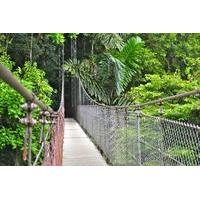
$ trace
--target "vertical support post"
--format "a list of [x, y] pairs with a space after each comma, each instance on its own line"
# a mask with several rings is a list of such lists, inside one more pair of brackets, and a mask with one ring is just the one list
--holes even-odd
[[81, 103], [82, 95], [81, 90], [81, 86], [79, 78], [78, 81], [78, 94], [79, 98], [78, 101], [78, 105], [82, 104]]
[[[114, 138], [114, 144], [117, 145], [116, 143], [120, 143], [121, 142], [120, 140], [121, 134], [119, 134], [120, 121], [119, 120], [119, 109], [117, 108], [115, 108], [115, 120], [114, 135], [113, 140]], [[123, 162], [122, 161], [118, 159], [118, 155], [120, 154], [123, 154], [123, 144], [119, 144], [119, 147], [118, 147], [116, 151], [115, 149], [114, 155], [114, 159], [116, 164], [119, 165], [120, 163], [120, 166]], [[119, 154], [118, 153], [119, 151]]]
[[99, 133], [99, 146], [101, 150], [102, 148], [102, 133], [101, 129], [102, 121], [102, 115], [101, 117], [102, 111], [100, 106], [99, 108], [98, 115], [98, 119], [99, 127], [98, 125]]
[[28, 140], [28, 165], [31, 166], [32, 164], [32, 128], [34, 124], [32, 122], [32, 105], [29, 101], [29, 103], [27, 103], [27, 108], [28, 106], [27, 112], [27, 116], [28, 122], [27, 126]]
[[111, 154], [113, 146], [112, 147], [111, 139], [112, 135], [111, 128], [112, 130], [111, 119], [111, 111], [108, 107], [107, 109], [107, 116], [108, 120], [107, 125], [106, 140], [106, 150], [109, 161], [111, 162]]
[[74, 114], [74, 79], [72, 76], [71, 81], [71, 104], [73, 115], [73, 117], [75, 117]]
[[[31, 166], [32, 164], [32, 128], [33, 127], [29, 126], [27, 127], [28, 131], [27, 131], [29, 136], [28, 137], [28, 141], [29, 139], [28, 144], [28, 165]], [[31, 111], [28, 115], [28, 117], [32, 118], [31, 117]]]
[[42, 143], [44, 140], [44, 130], [45, 124], [42, 122], [44, 122], [46, 117], [45, 116], [43, 113], [43, 112], [42, 110], [41, 117], [42, 117], [40, 121], [42, 125], [41, 128], [40, 136], [39, 143]]
[[26, 160], [27, 154], [26, 147], [27, 149], [27, 142], [28, 144], [28, 165], [31, 166], [32, 164], [32, 128], [36, 123], [36, 119], [35, 121], [32, 117], [32, 112], [37, 106], [36, 104], [29, 102], [28, 102], [23, 105], [22, 104], [22, 109], [26, 111], [27, 111], [27, 113], [26, 118], [21, 119], [20, 121], [21, 123], [26, 125], [26, 131], [24, 139], [23, 157], [24, 160]]
[[125, 121], [124, 127], [126, 129], [124, 130], [125, 132], [125, 136], [126, 138], [125, 139], [126, 147], [126, 151], [125, 154], [126, 152], [125, 158], [126, 156], [126, 164], [127, 166], [129, 162], [128, 161], [128, 136], [127, 132], [128, 124], [127, 119], [128, 121], [128, 111], [126, 107], [125, 110], [125, 119], [124, 117]]
[[161, 134], [160, 134], [162, 138], [161, 140], [160, 138], [160, 151], [161, 161], [161, 165], [164, 166], [164, 159], [163, 155], [164, 149], [164, 134], [162, 130], [162, 118], [164, 113], [163, 108], [163, 102], [161, 101], [158, 103], [159, 107], [159, 126]]
[[45, 129], [45, 125], [49, 123], [47, 120], [47, 117], [51, 116], [50, 115], [50, 113], [49, 112], [44, 110], [45, 111], [41, 111], [40, 116], [41, 114], [41, 119], [39, 120], [42, 125], [41, 127], [40, 142], [40, 143], [44, 142], [45, 144], [45, 135], [44, 131]]
[[[196, 96], [198, 99], [198, 109], [200, 109], [200, 90], [196, 95]], [[200, 146], [198, 146], [198, 156], [197, 165], [200, 165]], [[197, 137], [198, 139], [199, 144], [200, 142], [200, 141], [199, 137]]]
[[102, 144], [103, 147], [103, 151], [105, 155], [106, 153], [106, 137], [107, 131], [106, 133], [107, 127], [107, 121], [108, 119], [106, 117], [106, 108], [103, 108], [103, 146]]
[[120, 127], [119, 114], [119, 109], [117, 108], [115, 108], [116, 118], [116, 128], [119, 128]]
[[106, 108], [104, 108], [103, 111], [103, 150], [105, 155], [106, 153], [106, 137], [107, 131], [106, 133], [107, 127], [107, 121], [108, 119], [106, 117]]
[[100, 134], [99, 129], [99, 120], [100, 122], [99, 117], [99, 108], [97, 104], [96, 109], [96, 128], [97, 142], [98, 146], [100, 146], [100, 135], [99, 132]]
[[135, 113], [136, 113], [137, 121], [137, 143], [138, 155], [137, 160], [138, 158], [138, 165], [142, 166], [140, 165], [142, 165], [141, 160], [141, 141], [140, 143], [141, 135], [141, 126], [140, 128], [141, 122], [141, 111], [140, 107], [137, 107]]

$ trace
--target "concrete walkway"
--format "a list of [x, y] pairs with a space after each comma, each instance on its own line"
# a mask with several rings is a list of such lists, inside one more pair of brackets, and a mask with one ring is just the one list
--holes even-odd
[[66, 166], [105, 166], [107, 165], [104, 159], [100, 153], [95, 146], [84, 132], [79, 125], [74, 119], [68, 118], [70, 119], [65, 119], [65, 132], [64, 136], [63, 155], [63, 165]]

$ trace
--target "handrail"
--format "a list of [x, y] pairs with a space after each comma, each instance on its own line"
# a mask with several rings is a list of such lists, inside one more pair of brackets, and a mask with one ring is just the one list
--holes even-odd
[[188, 92], [181, 93], [171, 96], [163, 98], [162, 98], [155, 100], [144, 103], [142, 103], [134, 105], [130, 105], [131, 107], [140, 108], [151, 105], [156, 104], [160, 104], [166, 101], [177, 99], [184, 97], [190, 96], [193, 95], [200, 94], [200, 89], [195, 89], [197, 90], [193, 90]]
[[51, 113], [53, 113], [53, 111], [51, 107], [47, 106], [35, 96], [35, 94], [31, 92], [23, 86], [17, 78], [13, 76], [13, 75], [10, 70], [5, 67], [5, 66], [0, 63], [0, 78], [4, 81], [19, 93], [22, 95], [27, 102], [32, 102], [36, 104], [43, 110], [47, 111]]

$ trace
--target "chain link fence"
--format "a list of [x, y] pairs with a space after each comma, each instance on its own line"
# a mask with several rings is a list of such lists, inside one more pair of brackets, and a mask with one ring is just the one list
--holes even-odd
[[170, 120], [160, 117], [149, 116], [138, 110], [134, 110], [129, 107], [121, 107], [103, 106], [92, 100], [88, 95], [80, 82], [74, 77], [72, 87], [72, 102], [74, 102], [73, 107], [76, 119], [93, 141], [111, 165], [133, 166], [137, 165], [148, 166], [189, 166], [200, 165], [200, 128], [199, 126], [182, 122]]

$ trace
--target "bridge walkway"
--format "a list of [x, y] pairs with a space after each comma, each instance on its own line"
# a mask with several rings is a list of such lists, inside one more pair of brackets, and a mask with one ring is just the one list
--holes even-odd
[[63, 149], [63, 165], [66, 166], [107, 166], [106, 162], [96, 147], [91, 141], [87, 135], [84, 132], [80, 126], [75, 120], [71, 118], [67, 118], [66, 120], [65, 118], [64, 140]]

